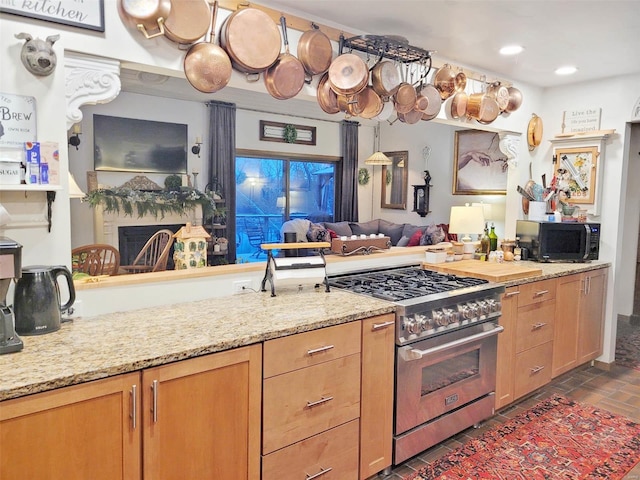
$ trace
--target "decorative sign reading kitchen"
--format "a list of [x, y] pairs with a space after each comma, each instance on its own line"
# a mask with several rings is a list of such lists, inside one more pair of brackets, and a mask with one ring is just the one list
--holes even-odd
[[22, 148], [25, 142], [31, 142], [36, 141], [36, 104], [35, 97], [29, 96], [24, 96], [0, 93], [0, 147], [5, 146], [12, 146]]
[[93, 30], [104, 32], [104, 7], [103, 0], [93, 0], [89, 1], [79, 0], [58, 0], [54, 1], [46, 0], [35, 1], [19, 0], [0, 0], [0, 12], [4, 12], [37, 19]]
[[600, 129], [601, 108], [584, 108], [586, 109], [564, 111], [563, 116], [562, 133], [574, 133], [596, 131]]

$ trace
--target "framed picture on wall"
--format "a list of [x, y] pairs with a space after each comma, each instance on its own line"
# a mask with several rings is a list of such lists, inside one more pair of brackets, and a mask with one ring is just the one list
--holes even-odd
[[475, 130], [461, 130], [455, 132], [453, 190], [453, 195], [481, 195], [494, 194], [505, 195], [507, 186], [508, 164], [508, 157], [499, 149], [499, 137], [498, 133]]
[[555, 176], [557, 180], [559, 188], [569, 191], [569, 202], [577, 204], [592, 204], [595, 202], [596, 180], [596, 169], [599, 152], [596, 146], [561, 149], [555, 149], [555, 156], [556, 160], [555, 169]]
[[92, 30], [103, 32], [105, 31], [104, 20], [104, 0], [92, 0], [88, 1], [76, 0], [58, 0], [55, 2], [49, 2], [45, 1], [4, 1], [0, 2], [0, 12], [4, 12], [26, 17]]

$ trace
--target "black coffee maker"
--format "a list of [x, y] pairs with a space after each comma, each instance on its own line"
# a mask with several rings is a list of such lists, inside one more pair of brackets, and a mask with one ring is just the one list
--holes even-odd
[[11, 307], [6, 304], [6, 298], [8, 290], [12, 280], [21, 276], [21, 260], [22, 245], [6, 237], [0, 237], [0, 354], [15, 352], [22, 350], [23, 346], [23, 342], [15, 332], [14, 325], [14, 316]]

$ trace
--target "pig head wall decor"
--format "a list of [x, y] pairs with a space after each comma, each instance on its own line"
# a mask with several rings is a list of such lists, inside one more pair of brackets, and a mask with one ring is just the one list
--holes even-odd
[[57, 64], [57, 57], [55, 52], [52, 47], [55, 42], [60, 39], [60, 35], [54, 35], [48, 36], [45, 41], [38, 38], [34, 38], [29, 34], [24, 32], [15, 35], [16, 38], [25, 40], [27, 42], [22, 46], [21, 55], [21, 60], [26, 69], [33, 74], [39, 76], [48, 76], [54, 71]]

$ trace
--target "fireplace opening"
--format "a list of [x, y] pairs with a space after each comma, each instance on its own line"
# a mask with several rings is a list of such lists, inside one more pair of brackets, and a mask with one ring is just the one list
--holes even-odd
[[[131, 265], [142, 248], [151, 236], [159, 230], [164, 229], [168, 229], [175, 233], [184, 225], [182, 224], [173, 224], [171, 225], [155, 225], [133, 226], [124, 226], [118, 227], [118, 242], [121, 261], [121, 265]], [[173, 247], [172, 245], [167, 265], [167, 270], [174, 270], [173, 251]]]

